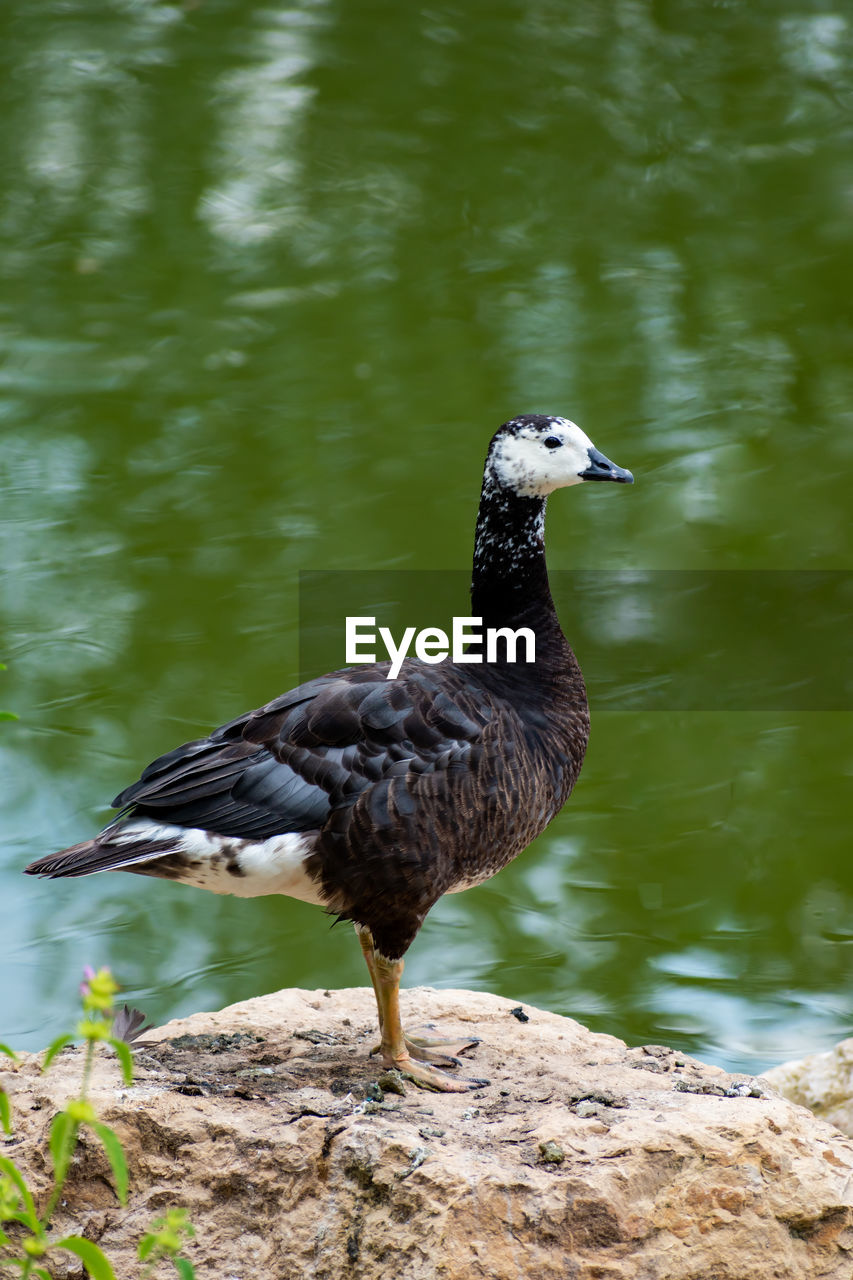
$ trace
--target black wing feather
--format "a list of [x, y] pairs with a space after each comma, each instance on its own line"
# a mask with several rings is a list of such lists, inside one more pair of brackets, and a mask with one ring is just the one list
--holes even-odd
[[[228, 838], [263, 840], [283, 833], [313, 833], [305, 863], [335, 914], [368, 924], [383, 955], [402, 955], [434, 900], [454, 885], [488, 877], [528, 842], [567, 795], [573, 776], [557, 796], [542, 760], [530, 755], [518, 713], [463, 669], [444, 666], [438, 680], [435, 667], [407, 659], [397, 680], [387, 680], [388, 663], [340, 671], [313, 681], [155, 760], [115, 801], [125, 811], [96, 839], [33, 864], [27, 871], [44, 875], [74, 875], [124, 867], [169, 876], [171, 846], [157, 845], [159, 832], [115, 841], [116, 833], [135, 820], [149, 818], [156, 824], [198, 828]], [[530, 757], [516, 770], [512, 746]]]
[[[149, 816], [158, 822], [205, 829], [221, 835], [262, 840], [279, 833], [321, 830], [336, 805], [351, 806], [364, 791], [385, 778], [445, 769], [461, 744], [475, 740], [490, 715], [487, 707], [479, 717], [434, 687], [432, 668], [409, 662], [398, 680], [387, 681], [387, 665], [344, 670], [306, 683], [262, 707], [214, 730], [208, 738], [191, 741], [159, 757], [113, 802], [129, 817]], [[388, 821], [386, 793], [376, 794], [376, 815], [384, 823]], [[415, 804], [407, 794], [402, 806], [411, 814]]]

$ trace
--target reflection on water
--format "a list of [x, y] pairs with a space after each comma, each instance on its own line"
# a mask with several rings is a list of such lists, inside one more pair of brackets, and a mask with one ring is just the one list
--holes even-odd
[[[537, 4], [368, 10], [329, 3], [171, 5], [11, 0], [0, 15], [10, 74], [3, 79], [0, 342], [0, 548], [5, 701], [23, 717], [1, 730], [3, 952], [17, 976], [0, 1009], [3, 1039], [38, 1046], [63, 1026], [81, 964], [110, 962], [155, 1019], [286, 985], [363, 983], [355, 942], [302, 903], [229, 901], [127, 877], [38, 886], [18, 876], [25, 861], [91, 832], [111, 798], [151, 756], [292, 685], [299, 666], [298, 571], [467, 568], [482, 453], [492, 428], [518, 410], [567, 411], [638, 478], [631, 494], [559, 493], [548, 519], [553, 568], [632, 571], [620, 597], [587, 591], [559, 599], [597, 703], [590, 755], [576, 796], [545, 837], [492, 884], [439, 905], [410, 955], [409, 980], [486, 988], [562, 1010], [631, 1040], [672, 1041], [731, 1065], [757, 1066], [841, 1037], [849, 1030], [850, 877], [846, 838], [853, 753], [849, 715], [786, 702], [761, 712], [648, 710], [676, 674], [726, 686], [746, 688], [788, 639], [765, 622], [743, 623], [752, 667], [726, 670], [728, 647], [710, 646], [683, 596], [648, 595], [650, 570], [849, 570], [850, 342], [853, 38], [848, 17], [788, 0], [737, 8], [685, 3]], [[809, 641], [809, 600], [798, 595], [796, 656], [809, 687], [848, 680]], [[669, 656], [670, 672], [629, 664], [644, 645]]]

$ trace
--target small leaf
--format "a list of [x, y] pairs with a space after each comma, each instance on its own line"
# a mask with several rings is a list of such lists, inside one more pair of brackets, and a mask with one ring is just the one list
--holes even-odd
[[65, 1110], [71, 1120], [77, 1123], [93, 1123], [97, 1117], [94, 1107], [87, 1101], [78, 1098], [68, 1102]]
[[42, 1072], [46, 1071], [57, 1054], [67, 1045], [71, 1042], [73, 1038], [71, 1034], [63, 1034], [58, 1037], [51, 1043], [46, 1052], [42, 1067]]
[[138, 1247], [138, 1256], [141, 1261], [145, 1261], [151, 1253], [156, 1243], [156, 1235], [153, 1233], [147, 1233], [140, 1241]]
[[20, 1192], [25, 1206], [23, 1218], [34, 1233], [38, 1233], [41, 1229], [35, 1210], [34, 1202], [31, 1194], [22, 1175], [12, 1161], [5, 1157], [0, 1156], [0, 1172], [4, 1172], [14, 1183]]
[[92, 1280], [116, 1280], [114, 1272], [110, 1263], [105, 1255], [99, 1247], [90, 1241], [78, 1236], [69, 1236], [55, 1242], [55, 1247], [62, 1248], [73, 1253], [81, 1259]]
[[81, 1037], [91, 1041], [107, 1041], [109, 1037], [109, 1023], [99, 1015], [95, 1018], [82, 1019], [77, 1025], [77, 1034]]
[[110, 1024], [114, 1016], [113, 1005], [113, 997], [119, 991], [119, 986], [109, 968], [102, 966], [96, 973], [90, 966], [86, 966], [84, 973], [84, 980], [80, 988], [84, 1012], [89, 1015], [98, 1014], [109, 1018]]
[[127, 1043], [123, 1040], [110, 1036], [108, 1041], [118, 1056], [121, 1066], [124, 1080], [127, 1085], [132, 1084], [133, 1078], [133, 1064], [131, 1052]]
[[18, 1061], [18, 1055], [8, 1046], [4, 1043], [0, 1042], [0, 1052], [12, 1059], [14, 1061]]
[[32, 1230], [30, 1219], [24, 1211], [20, 1211], [6, 1215], [3, 1221], [13, 1221], [18, 1222]]
[[0, 1087], [0, 1124], [7, 1135], [10, 1135], [12, 1131], [11, 1124], [11, 1112], [8, 1094]]
[[111, 1166], [115, 1181], [117, 1195], [121, 1204], [125, 1206], [127, 1202], [129, 1181], [127, 1163], [121, 1142], [113, 1130], [103, 1123], [95, 1121], [89, 1125], [101, 1141]]
[[17, 714], [4, 710], [0, 712], [0, 721], [15, 721], [19, 720], [19, 716]]
[[172, 1260], [177, 1271], [182, 1280], [195, 1280], [195, 1272], [193, 1267], [189, 1260], [183, 1258], [175, 1257]]
[[62, 1111], [55, 1116], [51, 1126], [49, 1144], [56, 1180], [60, 1182], [65, 1178], [76, 1141], [76, 1134], [77, 1124], [67, 1112]]

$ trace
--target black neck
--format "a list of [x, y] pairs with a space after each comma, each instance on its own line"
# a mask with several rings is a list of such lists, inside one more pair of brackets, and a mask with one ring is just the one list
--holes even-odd
[[482, 617], [484, 627], [530, 626], [537, 634], [537, 661], [555, 648], [562, 654], [565, 644], [551, 597], [545, 561], [544, 530], [546, 500], [542, 497], [523, 497], [499, 485], [487, 471], [483, 485], [476, 530], [471, 595], [473, 615]]

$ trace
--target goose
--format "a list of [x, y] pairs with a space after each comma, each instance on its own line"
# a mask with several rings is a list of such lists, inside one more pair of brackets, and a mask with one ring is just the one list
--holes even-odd
[[317, 904], [355, 927], [377, 1001], [381, 1061], [423, 1088], [459, 1093], [485, 1083], [448, 1074], [460, 1052], [477, 1044], [407, 1036], [400, 1021], [399, 990], [405, 955], [438, 898], [483, 883], [516, 857], [550, 822], [568, 799], [581, 769], [589, 734], [588, 704], [581, 669], [561, 629], [550, 592], [545, 560], [544, 521], [547, 498], [554, 490], [587, 481], [633, 483], [633, 474], [609, 462], [577, 424], [561, 416], [526, 414], [505, 422], [491, 438], [485, 463], [473, 554], [471, 612], [485, 627], [533, 630], [535, 660], [514, 662], [499, 648], [490, 661], [428, 663], [407, 656], [396, 679], [389, 679], [389, 662], [347, 667], [321, 676], [156, 759], [112, 804], [121, 811], [97, 836], [29, 864], [26, 874], [54, 878], [122, 870], [245, 897], [282, 894]]

